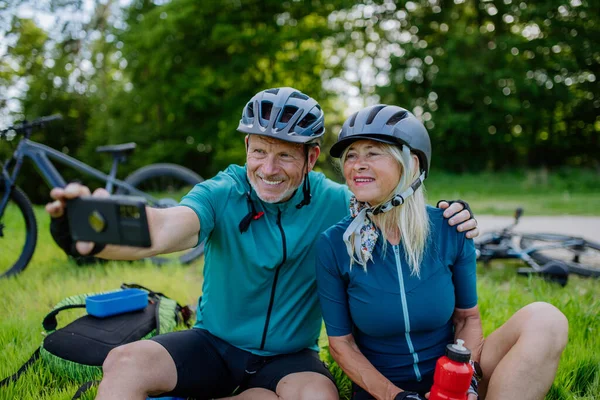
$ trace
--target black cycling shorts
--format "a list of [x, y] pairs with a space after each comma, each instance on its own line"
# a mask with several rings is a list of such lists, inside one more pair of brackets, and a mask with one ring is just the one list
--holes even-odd
[[151, 339], [162, 345], [169, 353], [175, 362], [177, 373], [177, 383], [174, 390], [160, 396], [191, 397], [199, 400], [226, 397], [250, 388], [264, 388], [275, 392], [277, 385], [281, 379], [290, 374], [300, 372], [315, 372], [326, 376], [335, 384], [334, 379], [316, 351], [306, 349], [296, 353], [273, 356], [259, 356], [233, 346], [202, 329], [193, 328], [189, 330], [170, 333], [157, 336]]

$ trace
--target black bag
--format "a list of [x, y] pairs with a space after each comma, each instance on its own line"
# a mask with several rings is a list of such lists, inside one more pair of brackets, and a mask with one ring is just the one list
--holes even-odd
[[148, 292], [148, 305], [142, 310], [124, 313], [104, 318], [99, 318], [89, 315], [84, 315], [62, 328], [57, 329], [56, 315], [63, 310], [78, 308], [85, 308], [85, 298], [99, 293], [91, 293], [69, 297], [59, 302], [44, 319], [42, 324], [47, 334], [42, 344], [25, 364], [14, 374], [0, 381], [0, 388], [18, 379], [39, 357], [53, 373], [65, 376], [79, 383], [85, 382], [75, 396], [76, 399], [95, 382], [100, 381], [102, 374], [101, 367], [109, 352], [118, 346], [143, 339], [147, 339], [160, 334], [174, 331], [179, 323], [187, 323], [191, 315], [191, 311], [187, 306], [183, 307], [163, 294], [152, 291], [136, 284], [123, 284], [120, 289], [131, 288], [143, 289]]

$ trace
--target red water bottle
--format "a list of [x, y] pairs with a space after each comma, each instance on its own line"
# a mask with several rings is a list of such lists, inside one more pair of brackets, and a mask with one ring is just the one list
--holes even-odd
[[473, 369], [469, 362], [471, 354], [470, 350], [463, 346], [464, 341], [458, 338], [456, 344], [448, 344], [446, 348], [446, 355], [438, 359], [434, 374], [434, 382], [430, 394], [429, 400], [467, 400], [467, 392], [470, 386], [473, 373]]

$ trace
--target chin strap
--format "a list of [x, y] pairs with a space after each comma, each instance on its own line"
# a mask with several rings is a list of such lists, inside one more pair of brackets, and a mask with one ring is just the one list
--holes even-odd
[[396, 193], [392, 198], [392, 199], [381, 205], [374, 208], [373, 211], [373, 215], [375, 215], [387, 212], [393, 209], [393, 207], [399, 206], [403, 204], [409, 196], [411, 196], [422, 184], [425, 179], [425, 172], [423, 171], [419, 177], [403, 192], [399, 194]]
[[252, 188], [249, 184], [250, 188], [246, 195], [247, 201], [249, 209], [249, 213], [240, 221], [239, 226], [240, 233], [243, 233], [247, 231], [252, 221], [260, 219], [264, 215], [264, 211], [257, 212], [254, 204], [251, 198]]
[[302, 192], [303, 190], [303, 199], [300, 203], [296, 205], [296, 208], [299, 209], [310, 204], [312, 196], [311, 193], [309, 176], [308, 175], [308, 161], [309, 146], [305, 145], [305, 160], [306, 170], [304, 178], [303, 187]]

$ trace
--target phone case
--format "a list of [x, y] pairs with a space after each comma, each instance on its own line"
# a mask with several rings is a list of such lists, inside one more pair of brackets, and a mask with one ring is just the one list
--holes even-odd
[[109, 244], [139, 247], [151, 247], [151, 243], [144, 198], [129, 196], [115, 196], [104, 198], [85, 196], [68, 201], [67, 211], [71, 235], [75, 241], [87, 241], [102, 244]]

